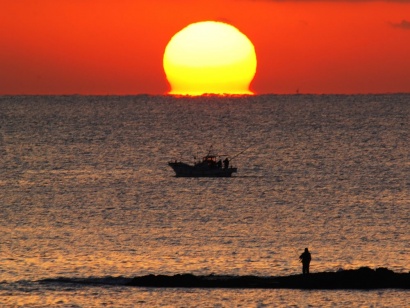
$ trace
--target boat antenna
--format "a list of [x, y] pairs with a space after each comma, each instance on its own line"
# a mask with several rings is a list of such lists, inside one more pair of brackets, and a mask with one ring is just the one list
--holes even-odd
[[213, 144], [211, 144], [208, 151], [208, 156], [212, 154], [213, 148]]

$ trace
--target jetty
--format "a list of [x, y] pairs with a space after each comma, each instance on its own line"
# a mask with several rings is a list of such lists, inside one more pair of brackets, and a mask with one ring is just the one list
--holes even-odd
[[384, 289], [388, 288], [403, 289], [410, 289], [410, 273], [397, 273], [385, 268], [380, 268], [373, 270], [367, 267], [363, 267], [356, 270], [343, 270], [336, 272], [326, 272], [296, 275], [273, 277], [243, 276], [220, 276], [216, 275], [198, 276], [190, 274], [179, 274], [171, 276], [163, 275], [149, 275], [138, 277], [133, 277], [126, 285], [138, 287], [173, 288], [242, 288], [246, 289], [250, 288], [255, 289], [259, 288], [266, 289]]

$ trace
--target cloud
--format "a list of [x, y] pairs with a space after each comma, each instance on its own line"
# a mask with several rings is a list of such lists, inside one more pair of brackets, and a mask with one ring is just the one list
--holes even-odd
[[408, 30], [410, 30], [410, 21], [404, 20], [402, 20], [401, 23], [395, 23], [391, 22], [389, 23], [392, 27], [397, 28]]

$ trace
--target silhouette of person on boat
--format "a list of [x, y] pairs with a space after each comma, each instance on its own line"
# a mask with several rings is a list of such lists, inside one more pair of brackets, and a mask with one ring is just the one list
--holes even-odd
[[299, 258], [302, 263], [302, 273], [305, 274], [309, 274], [309, 268], [311, 260], [311, 255], [308, 249], [309, 248], [305, 248], [304, 252], [301, 254]]
[[229, 167], [229, 160], [227, 156], [223, 162], [224, 168], [224, 169], [228, 169]]

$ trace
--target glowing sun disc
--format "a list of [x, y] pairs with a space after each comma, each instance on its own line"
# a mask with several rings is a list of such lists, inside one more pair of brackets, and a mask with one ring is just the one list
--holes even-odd
[[171, 87], [169, 94], [183, 95], [220, 94], [253, 94], [248, 88], [255, 75], [257, 63], [255, 49], [251, 41], [241, 32], [236, 28], [226, 23], [211, 21], [192, 23], [173, 36], [166, 47], [163, 59], [164, 70]]

